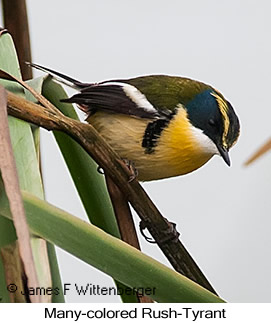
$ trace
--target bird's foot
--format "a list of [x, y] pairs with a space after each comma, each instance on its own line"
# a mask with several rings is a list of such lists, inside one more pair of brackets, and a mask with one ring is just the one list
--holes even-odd
[[166, 218], [164, 218], [165, 220], [168, 224], [168, 229], [165, 230], [165, 238], [161, 240], [163, 240], [163, 242], [171, 240], [174, 242], [177, 242], [179, 238], [180, 234], [177, 230], [176, 227], [176, 223], [168, 221]]
[[165, 243], [169, 241], [177, 242], [179, 238], [180, 234], [177, 230], [176, 227], [176, 223], [170, 222], [165, 218], [164, 218], [167, 223], [168, 223], [168, 227], [163, 233], [163, 237], [161, 237], [157, 240], [152, 239], [152, 238], [145, 235], [144, 231], [147, 227], [147, 225], [145, 221], [141, 220], [140, 224], [139, 225], [140, 231], [143, 236], [147, 242], [152, 243], [164, 244]]
[[131, 174], [128, 180], [129, 183], [136, 179], [138, 175], [138, 172], [133, 162], [127, 159], [122, 159], [125, 164], [131, 173]]
[[[122, 159], [125, 164], [129, 170], [131, 174], [129, 177], [128, 181], [129, 183], [136, 179], [138, 175], [138, 172], [133, 162], [127, 159]], [[97, 172], [100, 174], [104, 175], [104, 171], [102, 167], [100, 166], [97, 167]]]

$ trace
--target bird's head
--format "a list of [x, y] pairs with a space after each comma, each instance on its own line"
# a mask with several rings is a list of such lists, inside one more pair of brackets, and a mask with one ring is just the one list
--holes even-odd
[[203, 134], [209, 138], [214, 145], [214, 149], [217, 149], [216, 153], [221, 155], [225, 162], [230, 166], [230, 160], [228, 152], [231, 147], [235, 144], [238, 138], [240, 127], [238, 118], [232, 106], [217, 90], [211, 89], [206, 89], [201, 92], [196, 94], [193, 99], [185, 104], [189, 120], [194, 127], [201, 130]]

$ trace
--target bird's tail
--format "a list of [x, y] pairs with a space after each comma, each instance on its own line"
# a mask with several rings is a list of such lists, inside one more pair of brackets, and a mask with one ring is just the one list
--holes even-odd
[[68, 76], [61, 73], [40, 65], [27, 62], [26, 63], [27, 65], [42, 71], [50, 74], [53, 78], [55, 80], [58, 82], [73, 88], [79, 90], [92, 85], [91, 83], [83, 83]]

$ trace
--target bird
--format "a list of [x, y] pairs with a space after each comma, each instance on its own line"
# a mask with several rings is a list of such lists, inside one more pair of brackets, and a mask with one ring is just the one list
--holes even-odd
[[150, 181], [184, 175], [192, 172], [204, 165], [215, 155], [220, 155], [228, 166], [230, 166], [229, 150], [237, 142], [240, 131], [240, 125], [239, 120], [230, 102], [226, 100], [220, 92], [210, 85], [186, 77], [163, 75], [153, 75], [141, 76], [128, 79], [116, 79], [103, 81], [96, 83], [84, 83], [56, 71], [37, 64], [29, 63], [32, 67], [50, 74], [55, 80], [76, 89], [77, 93], [60, 101], [67, 103], [75, 103], [86, 115], [86, 121], [94, 127], [105, 140], [119, 155], [123, 160], [130, 161], [136, 169], [138, 181]]

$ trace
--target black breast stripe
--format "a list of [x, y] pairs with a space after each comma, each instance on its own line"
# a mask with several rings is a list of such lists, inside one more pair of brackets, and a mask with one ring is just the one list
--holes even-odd
[[167, 118], [162, 118], [149, 123], [148, 124], [146, 128], [144, 136], [142, 142], [142, 147], [146, 148], [145, 149], [145, 154], [150, 154], [154, 152], [157, 145], [162, 132], [176, 113], [174, 110]]

